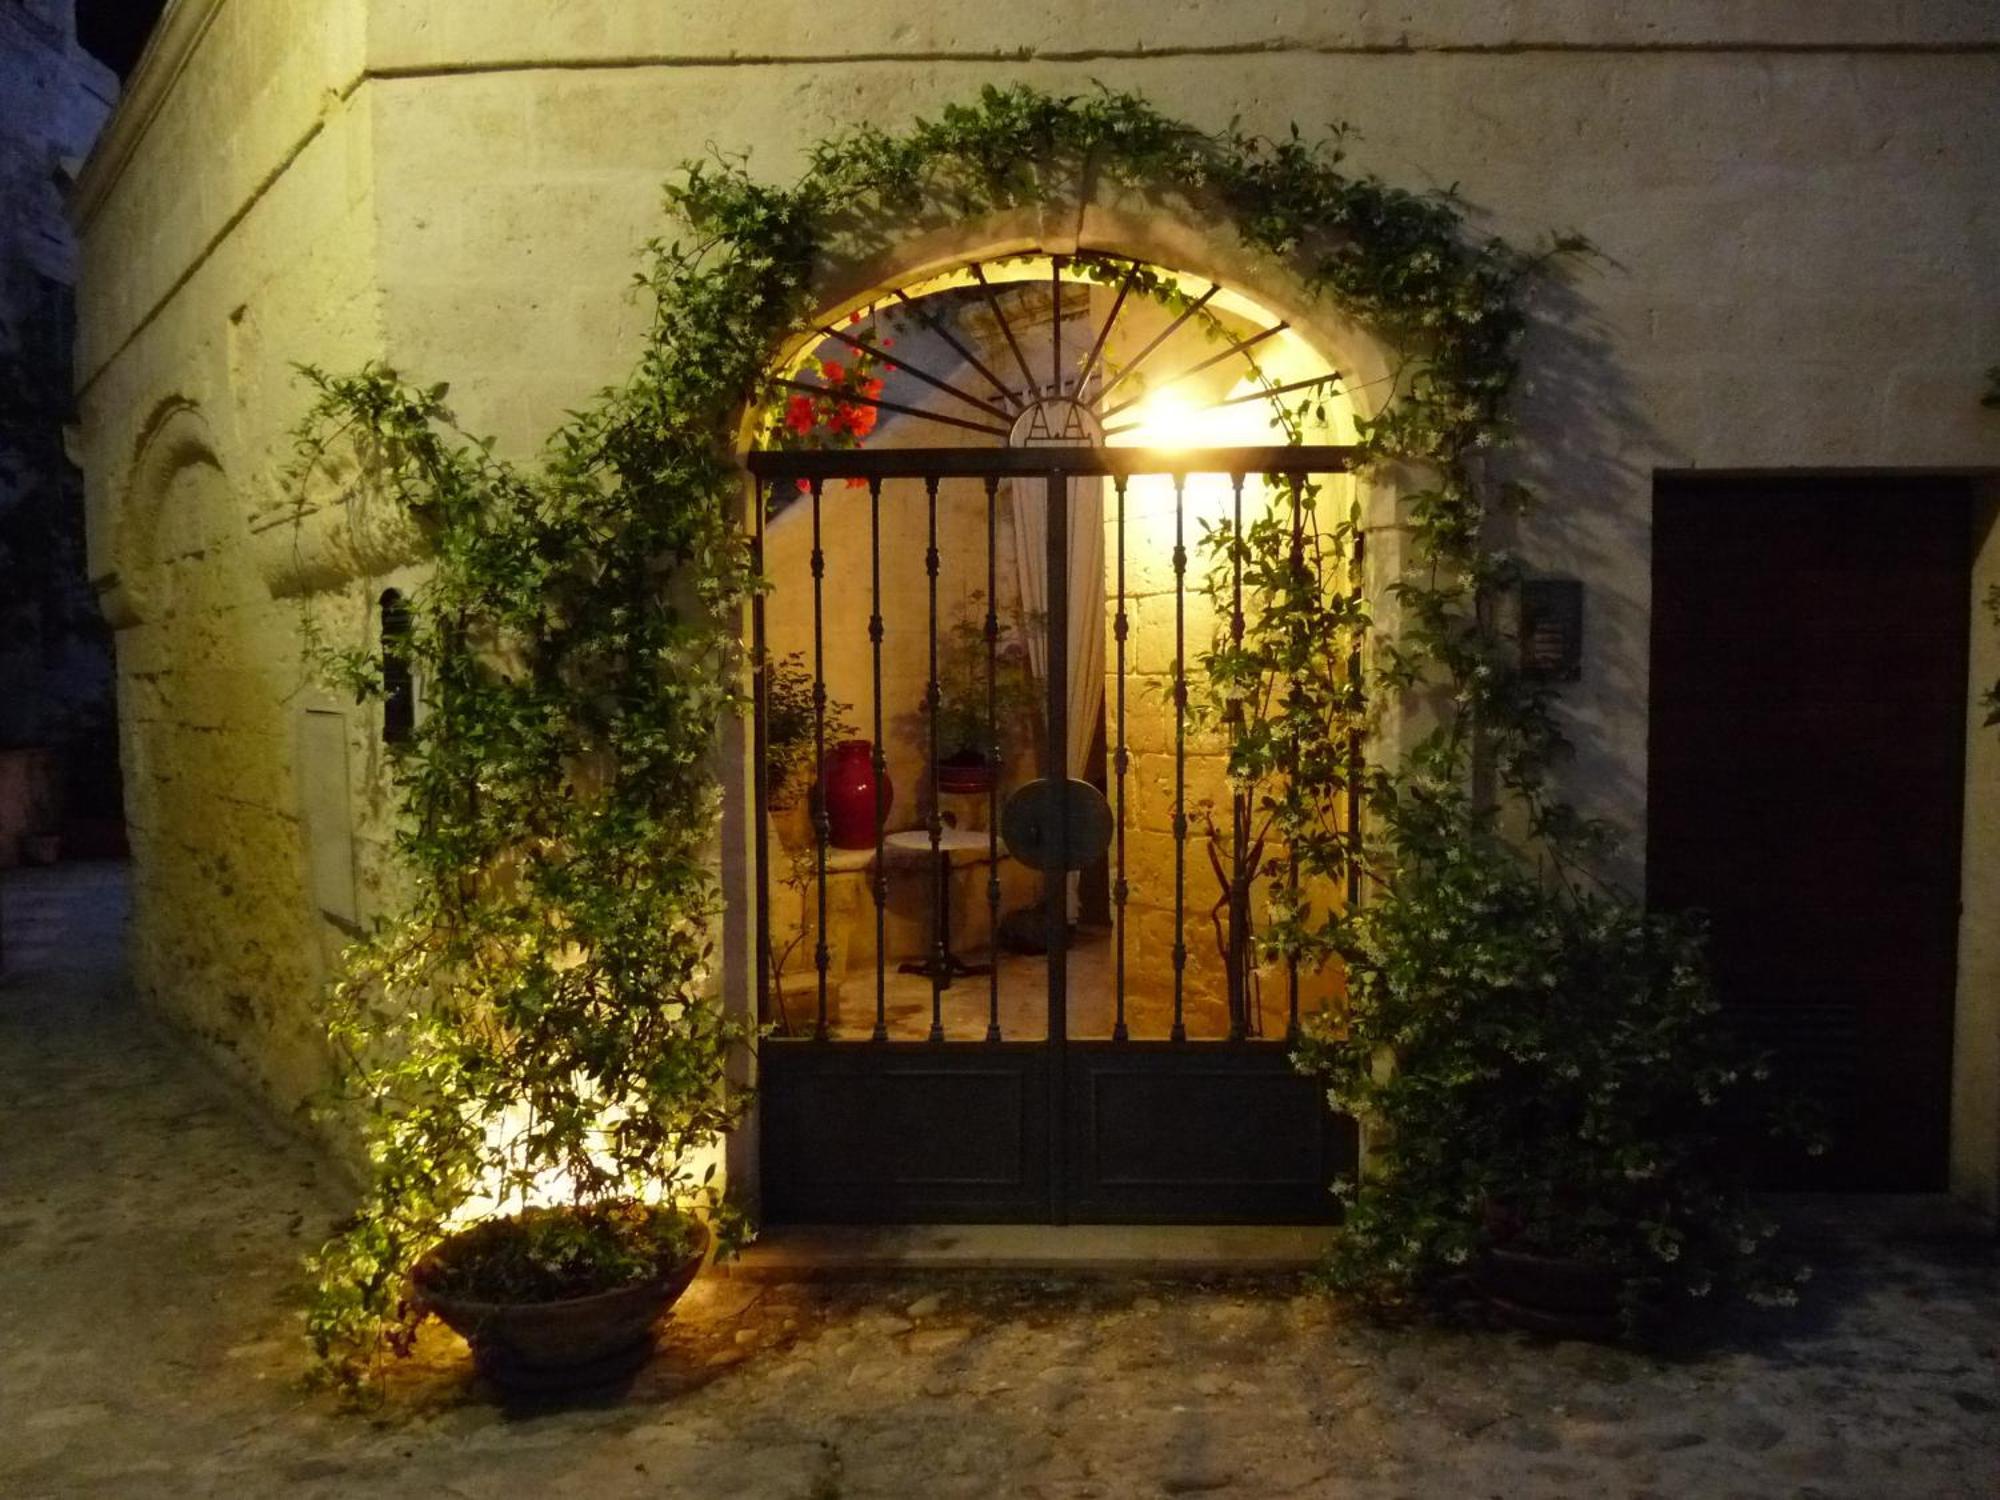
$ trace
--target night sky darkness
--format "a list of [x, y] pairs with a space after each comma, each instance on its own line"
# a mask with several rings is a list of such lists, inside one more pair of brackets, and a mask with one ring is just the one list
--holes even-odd
[[85, 48], [117, 73], [122, 81], [130, 75], [165, 4], [165, 0], [77, 0], [77, 20], [79, 39]]

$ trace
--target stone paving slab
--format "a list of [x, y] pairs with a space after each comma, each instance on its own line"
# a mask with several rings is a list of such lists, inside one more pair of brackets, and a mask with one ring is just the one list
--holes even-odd
[[1453, 1497], [1989, 1497], [2000, 1492], [2000, 1274], [1990, 1239], [1829, 1234], [1810, 1306], [1791, 1319], [1747, 1320], [1701, 1350], [1666, 1358], [1500, 1333], [1382, 1329], [1357, 1320], [1288, 1276], [1198, 1282], [1008, 1277], [794, 1283], [705, 1276], [663, 1334], [663, 1355], [626, 1390], [569, 1410], [501, 1410], [470, 1380], [458, 1341], [438, 1330], [391, 1380], [380, 1410], [357, 1417], [302, 1389], [297, 1260], [338, 1210], [310, 1151], [246, 1114], [170, 1037], [128, 1009], [110, 964], [123, 897], [114, 869], [10, 880], [5, 893], [15, 967], [0, 983], [0, 1496], [576, 1496], [835, 1497], [1444, 1496]]
[[1310, 1271], [1323, 1260], [1334, 1231], [1317, 1225], [1090, 1225], [989, 1224], [897, 1226], [783, 1226], [765, 1233], [725, 1268], [728, 1275], [762, 1281], [876, 1279], [895, 1274], [1054, 1275], [1069, 1278], [1155, 1276], [1181, 1279]]

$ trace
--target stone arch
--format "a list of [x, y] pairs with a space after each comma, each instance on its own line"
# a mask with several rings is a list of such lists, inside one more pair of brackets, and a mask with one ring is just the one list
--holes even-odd
[[111, 570], [99, 583], [105, 617], [116, 630], [160, 620], [174, 609], [175, 569], [198, 560], [220, 539], [217, 513], [229, 510], [228, 485], [211, 428], [198, 405], [185, 397], [170, 397], [158, 405], [142, 428], [111, 519], [109, 546]]
[[[974, 262], [1018, 255], [1097, 252], [1220, 283], [1283, 321], [1343, 375], [1342, 387], [1357, 417], [1377, 416], [1393, 396], [1399, 356], [1384, 341], [1310, 291], [1297, 267], [1248, 248], [1235, 233], [1228, 209], [1093, 183], [1086, 190], [1052, 202], [965, 219], [923, 210], [856, 228], [843, 223], [816, 265], [810, 329], [838, 324], [849, 313]], [[728, 909], [739, 930], [725, 935], [726, 950], [753, 958], [747, 913], [755, 909], [754, 805], [748, 729], [737, 740], [732, 726], [724, 760], [725, 848], [722, 874]], [[1358, 479], [1356, 492], [1373, 527], [1394, 525], [1396, 488], [1393, 477]], [[724, 994], [739, 1015], [757, 1016], [753, 960], [724, 966]], [[730, 1171], [752, 1185], [759, 1170], [754, 1123], [729, 1143]], [[768, 368], [785, 369], [821, 339], [809, 329], [778, 347]], [[753, 442], [756, 411], [746, 406], [739, 429], [739, 451]], [[746, 486], [746, 506], [756, 502]]]
[[[922, 211], [905, 218], [872, 222], [864, 231], [848, 225], [825, 246], [815, 273], [814, 324], [832, 321], [889, 293], [973, 261], [1038, 252], [1060, 255], [1091, 251], [1120, 256], [1220, 282], [1284, 320], [1346, 376], [1343, 384], [1360, 416], [1374, 417], [1389, 403], [1398, 359], [1387, 343], [1309, 292], [1297, 267], [1250, 249], [1233, 233], [1230, 210], [1181, 197], [1114, 187], [1092, 172], [1088, 188], [1052, 202], [968, 218]], [[776, 351], [773, 367], [787, 363], [813, 339], [808, 332]], [[741, 435], [747, 439], [750, 412]]]
[[270, 600], [253, 564], [244, 507], [200, 406], [178, 396], [160, 404], [142, 430], [110, 527], [111, 575], [103, 589], [107, 614], [117, 626], [121, 743], [129, 827], [139, 874], [134, 887], [137, 971], [163, 1009], [204, 1034], [240, 1040], [263, 1019], [259, 1009], [294, 981], [296, 943], [259, 922], [252, 937], [241, 915], [270, 867], [263, 857], [273, 849], [291, 864], [283, 807], [286, 757], [272, 755], [284, 722], [283, 672], [262, 649]]

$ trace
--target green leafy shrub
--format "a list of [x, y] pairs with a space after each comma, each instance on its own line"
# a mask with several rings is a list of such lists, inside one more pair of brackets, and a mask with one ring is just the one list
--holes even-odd
[[[937, 667], [938, 697], [934, 715], [940, 759], [987, 758], [996, 746], [1003, 761], [1013, 748], [1030, 740], [1041, 709], [1041, 693], [1033, 677], [1020, 628], [995, 619], [994, 666], [992, 685], [993, 711], [989, 713], [987, 620], [983, 591], [973, 591], [939, 633]], [[929, 703], [919, 704], [920, 717], [930, 715]]]
[[793, 809], [815, 784], [819, 773], [817, 754], [821, 738], [828, 748], [859, 733], [849, 717], [853, 705], [830, 697], [816, 713], [814, 680], [799, 651], [768, 663], [766, 674], [766, 804], [773, 812]]
[[1391, 880], [1351, 926], [1346, 1013], [1305, 1042], [1303, 1060], [1326, 1075], [1334, 1102], [1366, 1123], [1383, 1146], [1371, 1168], [1342, 1190], [1348, 1210], [1331, 1267], [1332, 1283], [1379, 1306], [1408, 1306], [1450, 1287], [1494, 1244], [1580, 1260], [1615, 1272], [1623, 1285], [1627, 1331], [1641, 1333], [1659, 1313], [1694, 1298], [1791, 1302], [1803, 1271], [1773, 1251], [1774, 1225], [1750, 1206], [1745, 1190], [1752, 1145], [1761, 1134], [1804, 1137], [1769, 1099], [1764, 1068], [1728, 1036], [1709, 988], [1699, 932], [1616, 895], [1569, 887], [1532, 867], [1467, 802], [1436, 806], [1428, 847], [1407, 836]]
[[483, 1221], [451, 1241], [450, 1254], [434, 1257], [424, 1284], [427, 1291], [465, 1299], [509, 1303], [542, 1303], [589, 1296], [646, 1281], [685, 1261], [703, 1244], [699, 1226], [690, 1216], [670, 1206], [626, 1202], [598, 1204], [583, 1208], [530, 1208], [518, 1214]]

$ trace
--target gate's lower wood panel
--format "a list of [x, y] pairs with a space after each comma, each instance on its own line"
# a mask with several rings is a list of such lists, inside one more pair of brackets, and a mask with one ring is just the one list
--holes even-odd
[[1065, 1177], [1069, 1218], [1080, 1222], [1267, 1223], [1329, 1223], [1339, 1215], [1330, 1189], [1335, 1177], [1356, 1163], [1357, 1136], [1352, 1121], [1330, 1114], [1321, 1085], [1295, 1072], [1282, 1044], [1157, 1043], [1071, 1044], [1065, 1049], [1066, 1125]]
[[[1337, 1216], [1330, 1183], [1356, 1160], [1353, 1123], [1330, 1115], [1320, 1086], [1294, 1072], [1280, 1044], [1067, 1044], [1058, 1058], [1045, 1044], [772, 1042], [762, 1046], [761, 1116], [764, 1217], [774, 1223], [1123, 1222], [1127, 1223], [1328, 1222]], [[1061, 1099], [1051, 1099], [1052, 1068], [1062, 1068]], [[1061, 1137], [1051, 1136], [1052, 1104], [1061, 1104]]]
[[761, 1048], [762, 1214], [771, 1223], [1040, 1222], [1050, 1217], [1049, 1057], [1041, 1044], [826, 1044], [772, 1040]]

